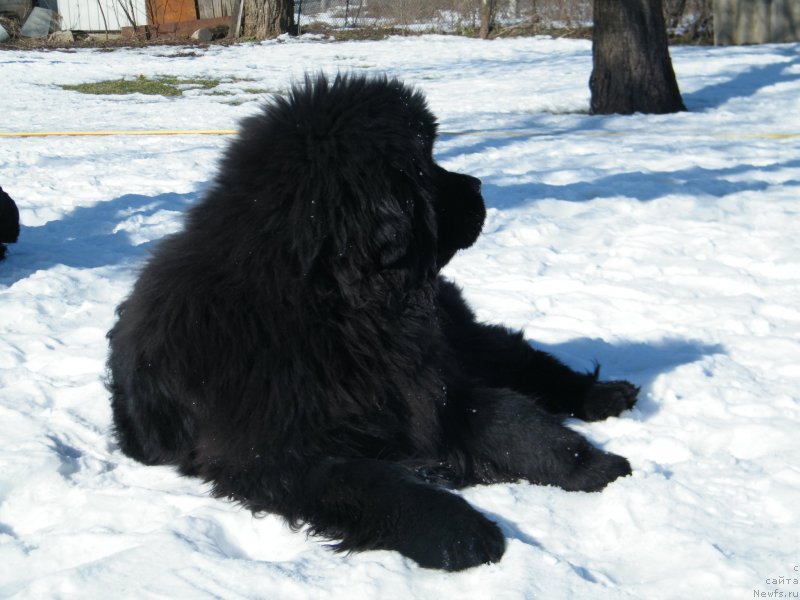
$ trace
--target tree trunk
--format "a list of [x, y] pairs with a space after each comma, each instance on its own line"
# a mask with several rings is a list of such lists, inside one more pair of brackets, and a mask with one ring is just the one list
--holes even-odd
[[294, 30], [294, 0], [243, 0], [243, 13], [242, 36], [260, 39], [272, 38]]
[[479, 34], [481, 39], [487, 39], [491, 30], [493, 29], [494, 13], [496, 0], [481, 0], [480, 9], [480, 30]]
[[680, 94], [669, 54], [665, 24], [661, 0], [594, 0], [593, 59], [593, 69], [590, 80], [591, 114], [630, 114], [637, 112], [662, 114], [686, 110]]

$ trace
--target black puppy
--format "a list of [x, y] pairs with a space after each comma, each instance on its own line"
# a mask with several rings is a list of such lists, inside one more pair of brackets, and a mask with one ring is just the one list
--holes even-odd
[[527, 344], [520, 333], [477, 323], [456, 286], [437, 275], [458, 249], [472, 245], [481, 230], [485, 212], [478, 179], [444, 170], [431, 158], [437, 125], [422, 96], [393, 79], [338, 76], [332, 83], [320, 76], [267, 105], [259, 115], [247, 119], [227, 152], [212, 188], [188, 214], [184, 230], [164, 240], [141, 274], [130, 296], [121, 304], [110, 336], [109, 378], [115, 430], [122, 452], [146, 464], [170, 464], [212, 483], [214, 496], [233, 498], [254, 511], [270, 511], [339, 543], [341, 550], [394, 549], [427, 567], [457, 570], [500, 559], [506, 543], [498, 527], [460, 497], [442, 488], [522, 479], [572, 490], [594, 491], [631, 472], [627, 459], [599, 450], [562, 424], [564, 414], [590, 420], [616, 415], [635, 404], [637, 389], [625, 381], [598, 383], [596, 374], [579, 374]]
[[5, 243], [17, 243], [20, 230], [18, 209], [12, 198], [0, 187], [0, 261], [5, 257], [6, 249]]

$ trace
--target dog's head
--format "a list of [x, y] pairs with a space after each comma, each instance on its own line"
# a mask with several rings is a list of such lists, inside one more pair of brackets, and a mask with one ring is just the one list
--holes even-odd
[[332, 81], [321, 75], [293, 88], [288, 96], [275, 98], [260, 114], [244, 121], [240, 135], [228, 151], [216, 184], [227, 191], [238, 190], [238, 197], [259, 213], [252, 216], [263, 221], [266, 243], [285, 244], [303, 274], [346, 272], [359, 279], [388, 270], [405, 270], [417, 276], [432, 277], [459, 250], [473, 244], [486, 216], [478, 179], [446, 171], [434, 162], [432, 154], [437, 124], [422, 95], [394, 79], [339, 75]]

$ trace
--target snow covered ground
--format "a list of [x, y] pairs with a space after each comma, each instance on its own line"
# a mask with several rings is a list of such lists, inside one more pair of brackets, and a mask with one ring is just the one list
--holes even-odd
[[[446, 271], [462, 285], [481, 318], [525, 329], [527, 337], [580, 369], [599, 361], [606, 377], [625, 377], [643, 387], [637, 408], [605, 423], [573, 425], [601, 446], [630, 458], [635, 473], [594, 495], [520, 483], [468, 489], [462, 494], [499, 523], [510, 542], [503, 561], [455, 575], [425, 570], [392, 552], [336, 555], [317, 540], [290, 531], [275, 517], [256, 518], [233, 504], [208, 498], [203, 485], [165, 468], [144, 467], [122, 456], [109, 436], [110, 411], [104, 386], [105, 335], [149, 248], [180, 226], [182, 213], [205, 189], [228, 139], [224, 136], [0, 138], [0, 185], [18, 201], [23, 226], [20, 240], [0, 265], [0, 598], [319, 598], [361, 600], [376, 598], [754, 598], [754, 592], [800, 598], [800, 157], [800, 44], [729, 48], [678, 47], [671, 52], [688, 113], [664, 116], [587, 116], [590, 42], [546, 39], [481, 40], [428, 36], [375, 42], [332, 43], [310, 38], [203, 50], [171, 47], [105, 51], [0, 52], [0, 132], [144, 129], [228, 129], [256, 109], [262, 93], [282, 90], [308, 70], [388, 72], [422, 88], [442, 125], [437, 157], [445, 167], [482, 177], [489, 213], [481, 241], [455, 259]], [[179, 98], [81, 95], [59, 85], [137, 76], [226, 77], [227, 96], [192, 89]]]

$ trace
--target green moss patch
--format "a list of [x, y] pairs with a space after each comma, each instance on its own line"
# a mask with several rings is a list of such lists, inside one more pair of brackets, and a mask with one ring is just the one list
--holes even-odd
[[[227, 95], [235, 92], [214, 89], [224, 83], [228, 84], [250, 80], [231, 78], [224, 79], [202, 78], [183, 78], [175, 76], [161, 75], [151, 78], [139, 75], [134, 78], [125, 78], [121, 79], [61, 86], [65, 90], [88, 94], [105, 95], [121, 95], [134, 94], [157, 95], [167, 97], [178, 97], [188, 90], [210, 90], [212, 95]], [[253, 93], [251, 90], [245, 93]]]

